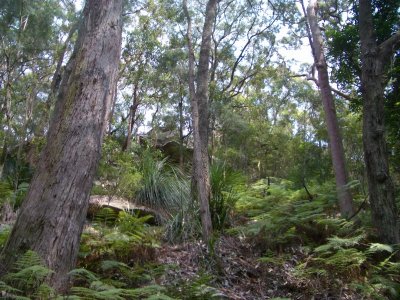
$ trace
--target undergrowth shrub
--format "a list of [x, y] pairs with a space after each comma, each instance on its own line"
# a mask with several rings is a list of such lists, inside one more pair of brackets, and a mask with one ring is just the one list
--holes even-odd
[[368, 243], [366, 233], [361, 230], [354, 232], [351, 236], [344, 238], [334, 236], [328, 239], [327, 243], [315, 248], [311, 254], [305, 261], [297, 266], [295, 272], [296, 276], [313, 280], [317, 279], [322, 284], [324, 288], [346, 284], [366, 297], [376, 299], [398, 299], [400, 296], [400, 263], [394, 259], [397, 252], [392, 246], [376, 243]]
[[55, 296], [55, 291], [46, 283], [46, 279], [51, 275], [52, 271], [46, 267], [44, 265], [37, 253], [29, 250], [18, 259], [14, 265], [11, 272], [2, 277], [0, 283], [0, 291], [4, 291], [8, 299], [49, 299]]
[[190, 280], [180, 280], [175, 282], [167, 287], [168, 295], [173, 297], [177, 297], [178, 299], [189, 300], [193, 299], [198, 300], [221, 299], [225, 299], [224, 295], [219, 291], [211, 286], [212, 281], [214, 280], [213, 276], [206, 274], [200, 274], [199, 276]]
[[211, 165], [210, 170], [210, 183], [211, 187], [210, 210], [213, 228], [215, 230], [219, 231], [223, 230], [226, 225], [229, 225], [232, 211], [238, 198], [238, 193], [244, 188], [245, 178], [239, 173], [234, 171], [226, 166], [224, 163], [216, 162]]
[[15, 210], [20, 207], [28, 189], [29, 185], [28, 183], [24, 182], [18, 184], [17, 188], [15, 188], [10, 180], [6, 181], [0, 181], [0, 221], [2, 217], [1, 214], [1, 209], [4, 204], [6, 204], [10, 205], [13, 210]]
[[201, 225], [199, 207], [198, 203], [188, 200], [182, 198], [182, 200], [179, 209], [165, 225], [165, 237], [168, 242], [173, 243], [177, 243], [194, 239], [201, 237]]
[[160, 215], [173, 215], [177, 213], [182, 205], [182, 203], [190, 202], [190, 181], [188, 176], [187, 176], [177, 168], [167, 162], [167, 158], [161, 159], [154, 153], [149, 150], [145, 150], [141, 155], [139, 169], [142, 175], [141, 186], [135, 195], [135, 199], [136, 203], [152, 208], [156, 211], [161, 211]]
[[[78, 269], [72, 270], [69, 274], [74, 280], [75, 284], [71, 289], [70, 294], [72, 294], [75, 299], [115, 299], [119, 300], [130, 299], [167, 299], [173, 299], [164, 294], [165, 290], [166, 289], [156, 284], [133, 288], [127, 284], [125, 278], [122, 276], [130, 276], [136, 272], [125, 264], [114, 261], [103, 261], [103, 278], [99, 276], [99, 275], [85, 269]], [[117, 269], [119, 272], [112, 273], [108, 272], [112, 269]], [[110, 275], [111, 274], [115, 277], [114, 281]], [[104, 276], [104, 274], [108, 275], [108, 278]]]
[[135, 163], [136, 157], [133, 152], [129, 152], [121, 151], [121, 146], [116, 140], [110, 137], [106, 137], [102, 147], [102, 157], [99, 164], [97, 175], [98, 179], [93, 187], [91, 194], [94, 195], [114, 195], [128, 199], [132, 199], [140, 187], [141, 175]]
[[[344, 287], [353, 290], [367, 298], [380, 299], [400, 299], [400, 263], [396, 260], [398, 255], [395, 247], [370, 242], [376, 238], [368, 220], [370, 215], [362, 209], [357, 216], [357, 223], [339, 217], [334, 185], [328, 183], [319, 187], [311, 186], [310, 190], [318, 192], [311, 196], [304, 190], [295, 189], [293, 183], [282, 180], [274, 179], [270, 185], [266, 180], [261, 180], [250, 186], [248, 190], [241, 193], [235, 209], [251, 218], [249, 223], [229, 230], [234, 234], [238, 234], [248, 238], [260, 252], [262, 262], [275, 264], [284, 262], [284, 256], [276, 256], [276, 251], [283, 253], [292, 251], [296, 249], [298, 255], [294, 274], [300, 281], [305, 280], [312, 290], [310, 294], [317, 294], [322, 290], [339, 290]], [[363, 196], [356, 195], [356, 206], [361, 205]]]
[[273, 179], [274, 182], [270, 184], [265, 180], [261, 180], [252, 185], [245, 191], [240, 194], [236, 206], [237, 210], [247, 215], [251, 221], [250, 223], [233, 229], [231, 232], [239, 233], [254, 240], [261, 253], [269, 249], [282, 251], [286, 248], [290, 247], [307, 245], [309, 247], [317, 246], [325, 242], [327, 238], [334, 234], [344, 235], [354, 230], [354, 223], [342, 219], [337, 216], [337, 200], [335, 196], [335, 189], [333, 185], [327, 184], [319, 187], [318, 194], [314, 195], [312, 201], [304, 189], [295, 189], [293, 183], [285, 180]]
[[[211, 165], [210, 172], [211, 197], [209, 202], [212, 223], [214, 231], [222, 231], [231, 225], [231, 219], [234, 207], [238, 197], [238, 193], [244, 188], [245, 178], [243, 175], [228, 168], [225, 164], [217, 162]], [[197, 238], [201, 236], [201, 225], [199, 209], [199, 204], [192, 200], [189, 188], [184, 197], [180, 198], [177, 212], [173, 215], [171, 220], [167, 223], [166, 230], [166, 236], [168, 241], [173, 242], [179, 242]]]
[[[145, 261], [154, 260], [155, 247], [158, 247], [157, 231], [145, 223], [153, 216], [137, 217], [126, 212], [121, 211], [113, 222], [103, 222], [104, 212], [99, 217], [95, 217], [99, 222], [85, 228], [81, 238], [81, 243], [79, 255], [80, 260], [79, 264], [91, 269], [97, 269], [100, 261], [104, 259], [115, 259], [127, 263], [133, 263], [140, 260]], [[108, 214], [105, 220], [110, 220]]]

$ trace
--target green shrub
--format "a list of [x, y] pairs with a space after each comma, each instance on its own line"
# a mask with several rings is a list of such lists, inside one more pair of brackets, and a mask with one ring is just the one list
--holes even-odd
[[168, 163], [166, 158], [159, 160], [156, 154], [152, 153], [149, 149], [142, 153], [139, 169], [142, 175], [141, 187], [136, 194], [135, 199], [137, 203], [151, 208], [162, 213], [159, 215], [164, 215], [166, 214], [173, 215], [178, 212], [183, 202], [187, 202], [191, 200], [190, 193], [190, 183], [189, 178], [178, 169], [169, 164]]
[[210, 182], [211, 188], [210, 211], [214, 230], [222, 231], [228, 222], [229, 224], [229, 218], [232, 211], [238, 198], [237, 193], [242, 190], [245, 182], [244, 177], [239, 173], [232, 170], [222, 163], [214, 163], [210, 169]]
[[[325, 242], [328, 237], [335, 233], [344, 236], [354, 230], [354, 224], [343, 219], [337, 217], [337, 208], [334, 185], [328, 184], [321, 186], [311, 201], [305, 190], [301, 189], [293, 189], [294, 185], [291, 182], [274, 178], [270, 186], [266, 180], [261, 180], [252, 185], [245, 191], [240, 194], [236, 206], [237, 210], [251, 217], [251, 222], [242, 227], [236, 228], [232, 231], [255, 239], [261, 251], [269, 249], [276, 250], [281, 250], [286, 247], [306, 245], [311, 246], [316, 246]], [[318, 190], [314, 186], [312, 190]]]
[[46, 284], [46, 280], [53, 271], [44, 266], [44, 265], [37, 253], [29, 250], [19, 258], [19, 259], [14, 265], [12, 271], [2, 277], [3, 282], [0, 281], [1, 290], [4, 290], [11, 294], [10, 297], [17, 299], [25, 299], [21, 296], [35, 297], [39, 296], [48, 299], [55, 296], [55, 291]]
[[103, 143], [102, 154], [98, 170], [98, 178], [101, 184], [102, 185], [94, 185], [91, 193], [99, 195], [114, 195], [129, 199], [132, 199], [139, 188], [141, 179], [141, 175], [137, 168], [135, 162], [137, 159], [134, 153], [121, 151], [121, 146], [116, 140], [108, 136]]
[[84, 231], [82, 235], [79, 255], [80, 259], [80, 264], [86, 267], [93, 267], [95, 270], [102, 259], [117, 259], [126, 262], [140, 258], [144, 261], [153, 259], [154, 253], [154, 248], [159, 246], [156, 239], [156, 233], [146, 223], [152, 216], [137, 217], [121, 210], [117, 216], [114, 210], [109, 211], [103, 209], [104, 213], [100, 214], [101, 217], [94, 217], [99, 221], [91, 227], [87, 227]]

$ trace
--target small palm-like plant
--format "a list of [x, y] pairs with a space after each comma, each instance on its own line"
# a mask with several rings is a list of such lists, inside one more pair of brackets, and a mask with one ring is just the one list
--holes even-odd
[[237, 193], [244, 184], [244, 178], [240, 173], [236, 172], [229, 168], [223, 163], [214, 163], [210, 169], [210, 177], [211, 191], [212, 193], [210, 201], [210, 209], [213, 226], [214, 229], [218, 230], [222, 230], [228, 221], [230, 212], [234, 208], [235, 204], [238, 199]]
[[190, 197], [190, 187], [188, 177], [179, 170], [167, 163], [167, 158], [158, 160], [153, 153], [146, 149], [143, 154], [140, 169], [142, 176], [142, 186], [137, 193], [135, 199], [137, 203], [151, 208], [159, 212], [161, 216], [170, 216], [178, 212], [183, 202], [189, 201]]

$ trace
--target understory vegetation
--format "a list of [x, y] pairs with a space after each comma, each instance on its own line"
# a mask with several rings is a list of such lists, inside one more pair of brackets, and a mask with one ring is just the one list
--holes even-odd
[[[307, 299], [313, 295], [318, 298], [375, 299], [397, 299], [400, 294], [400, 263], [395, 259], [399, 252], [398, 246], [380, 244], [370, 224], [367, 205], [362, 195], [356, 199], [357, 207], [361, 208], [353, 218], [346, 220], [339, 217], [334, 184], [327, 180], [324, 184], [310, 182], [307, 190], [288, 180], [273, 177], [252, 181], [222, 162], [216, 161], [211, 168], [212, 197], [210, 205], [215, 232], [212, 242], [211, 252], [198, 241], [201, 231], [198, 207], [189, 200], [190, 177], [162, 157], [160, 152], [140, 148], [129, 153], [112, 153], [114, 148], [106, 144], [97, 182], [108, 182], [109, 186], [95, 185], [92, 192], [127, 197], [134, 203], [151, 207], [152, 214], [141, 211], [116, 209], [111, 206], [94, 209], [82, 234], [78, 265], [71, 273], [71, 287], [68, 299], [236, 299], [231, 294], [234, 290], [238, 299]], [[16, 262], [12, 272], [1, 278], [0, 289], [5, 299], [64, 299], [65, 295], [58, 295], [45, 281], [53, 272], [47, 268], [35, 252], [29, 251]], [[16, 209], [22, 188], [15, 191], [5, 183], [1, 183], [3, 199]], [[0, 248], [5, 244], [12, 225], [2, 225], [0, 229]], [[359, 183], [352, 183], [352, 190], [359, 191]], [[256, 277], [258, 290], [251, 286]]]

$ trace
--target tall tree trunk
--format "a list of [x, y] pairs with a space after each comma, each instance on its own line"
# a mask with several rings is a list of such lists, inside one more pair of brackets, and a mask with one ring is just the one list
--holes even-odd
[[351, 217], [354, 213], [352, 197], [350, 192], [346, 186], [348, 181], [345, 163], [345, 158], [342, 140], [336, 114], [335, 104], [330, 86], [326, 60], [324, 55], [322, 34], [318, 24], [317, 12], [318, 6], [318, 0], [310, 0], [307, 9], [307, 15], [309, 26], [311, 33], [311, 44], [315, 65], [318, 71], [318, 84], [321, 94], [330, 145], [332, 161], [335, 175], [336, 186], [338, 195], [340, 211], [343, 217]]
[[0, 180], [3, 176], [4, 168], [5, 163], [7, 159], [8, 151], [8, 145], [10, 132], [11, 120], [12, 116], [11, 115], [11, 105], [12, 99], [10, 75], [8, 75], [8, 78], [6, 83], [5, 86], [6, 91], [4, 109], [4, 114], [6, 118], [5, 127], [4, 131], [3, 146], [2, 151], [0, 157]]
[[3, 274], [12, 267], [13, 262], [24, 252], [30, 249], [37, 252], [48, 267], [54, 271], [50, 281], [51, 285], [59, 291], [67, 289], [67, 273], [75, 266], [79, 247], [80, 238], [87, 211], [89, 196], [100, 155], [102, 141], [106, 127], [117, 77], [121, 40], [121, 26], [122, 0], [87, 0], [84, 10], [84, 20], [80, 27], [74, 51], [67, 65], [60, 87], [56, 105], [47, 138], [47, 144], [44, 149], [28, 192], [8, 241], [2, 253], [0, 264], [3, 268], [0, 272]]
[[378, 46], [372, 18], [372, 9], [370, 0], [359, 0], [359, 30], [361, 45], [361, 58], [362, 64], [361, 87], [363, 102], [363, 138], [364, 152], [367, 175], [370, 205], [371, 203], [372, 219], [373, 223], [382, 242], [392, 244], [400, 243], [398, 213], [395, 200], [394, 187], [392, 180], [389, 173], [388, 152], [385, 138], [384, 109], [384, 101], [385, 75], [390, 62], [390, 58], [400, 46], [400, 32], [398, 32], [390, 38], [379, 45]]
[[180, 85], [181, 92], [180, 95], [180, 100], [178, 104], [179, 114], [179, 165], [181, 170], [183, 171], [184, 169], [184, 137], [183, 133], [184, 127], [183, 105], [184, 98], [182, 89], [182, 85]]
[[187, 1], [183, 0], [183, 6], [188, 22], [188, 27], [187, 34], [189, 54], [189, 92], [191, 100], [192, 115], [194, 144], [194, 152], [193, 169], [194, 181], [197, 187], [196, 191], [200, 204], [200, 211], [202, 226], [203, 239], [207, 244], [210, 240], [212, 232], [212, 225], [209, 204], [211, 192], [209, 173], [208, 136], [209, 122], [208, 110], [209, 94], [209, 62], [210, 58], [212, 30], [215, 19], [216, 11], [218, 0], [210, 0], [207, 2], [204, 25], [202, 33], [199, 61], [197, 69], [197, 89], [195, 88], [194, 53], [191, 37], [191, 19], [187, 7]]

